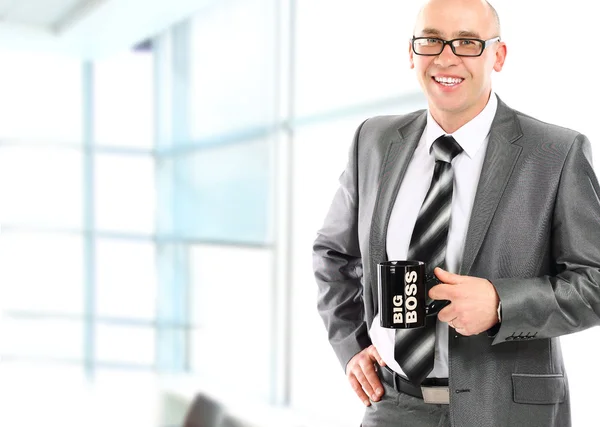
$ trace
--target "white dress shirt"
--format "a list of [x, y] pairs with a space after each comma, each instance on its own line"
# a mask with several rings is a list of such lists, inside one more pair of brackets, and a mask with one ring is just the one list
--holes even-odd
[[[452, 160], [454, 180], [450, 222], [446, 252], [446, 264], [448, 272], [459, 273], [469, 220], [488, 142], [491, 125], [497, 110], [497, 98], [492, 91], [489, 101], [482, 112], [451, 135], [464, 150]], [[431, 183], [435, 162], [431, 147], [435, 139], [446, 134], [428, 111], [427, 124], [412, 158], [398, 192], [388, 225], [386, 251], [389, 260], [406, 260], [413, 229], [421, 206]], [[394, 345], [395, 329], [381, 328], [379, 317], [377, 313], [370, 328], [371, 339], [381, 357], [389, 367], [401, 375], [406, 376], [394, 358]], [[448, 378], [448, 323], [438, 321], [436, 330], [435, 357], [433, 369], [429, 377]], [[400, 200], [411, 200], [415, 203], [401, 204]]]

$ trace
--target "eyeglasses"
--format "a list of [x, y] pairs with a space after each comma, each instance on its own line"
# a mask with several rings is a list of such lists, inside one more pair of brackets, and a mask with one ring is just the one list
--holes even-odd
[[465, 57], [477, 57], [482, 55], [484, 50], [491, 44], [500, 41], [500, 37], [495, 37], [488, 40], [484, 40], [473, 38], [459, 38], [446, 41], [442, 39], [433, 37], [412, 37], [412, 47], [415, 54], [425, 56], [436, 56], [441, 54], [446, 45], [449, 45], [455, 55]]

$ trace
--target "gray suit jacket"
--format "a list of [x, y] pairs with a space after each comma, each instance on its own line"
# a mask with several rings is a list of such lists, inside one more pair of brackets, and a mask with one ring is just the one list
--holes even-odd
[[[600, 324], [600, 189], [591, 164], [590, 144], [586, 137], [574, 131], [545, 123], [511, 109], [499, 100], [470, 220], [460, 273], [489, 279], [495, 285], [503, 306], [501, 325], [495, 337], [484, 333], [469, 338], [451, 333], [449, 339], [450, 413], [453, 427], [570, 426], [568, 387], [558, 337]], [[400, 183], [426, 124], [426, 112], [422, 110], [407, 115], [374, 117], [364, 122], [356, 132], [347, 167], [340, 178], [340, 186], [314, 245], [314, 268], [319, 288], [318, 310], [325, 323], [331, 344], [343, 367], [357, 353], [371, 344], [368, 329], [378, 309], [376, 264], [386, 259], [386, 236], [388, 221]]]

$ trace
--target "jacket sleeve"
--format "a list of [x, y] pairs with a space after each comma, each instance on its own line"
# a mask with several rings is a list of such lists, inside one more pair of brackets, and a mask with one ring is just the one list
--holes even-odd
[[600, 188], [592, 166], [590, 143], [584, 135], [578, 135], [570, 148], [563, 166], [556, 196], [552, 223], [551, 250], [556, 272], [555, 276], [546, 276], [530, 279], [497, 279], [493, 281], [502, 302], [502, 322], [493, 344], [507, 341], [548, 338], [569, 334], [600, 324]]
[[358, 145], [362, 124], [356, 132], [351, 146], [348, 163], [339, 180], [340, 185], [335, 195], [322, 227], [318, 232], [313, 248], [313, 266], [318, 288], [318, 299], [317, 308], [328, 332], [328, 338], [344, 370], [351, 357], [371, 345], [367, 325], [364, 318], [361, 254], [358, 239]]

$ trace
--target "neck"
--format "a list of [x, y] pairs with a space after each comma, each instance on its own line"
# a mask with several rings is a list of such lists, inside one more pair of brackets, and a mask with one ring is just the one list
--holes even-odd
[[491, 93], [491, 89], [487, 95], [470, 108], [460, 111], [450, 111], [437, 109], [430, 105], [430, 111], [433, 118], [438, 124], [447, 134], [451, 134], [455, 132], [467, 123], [472, 120], [483, 111], [489, 100]]

